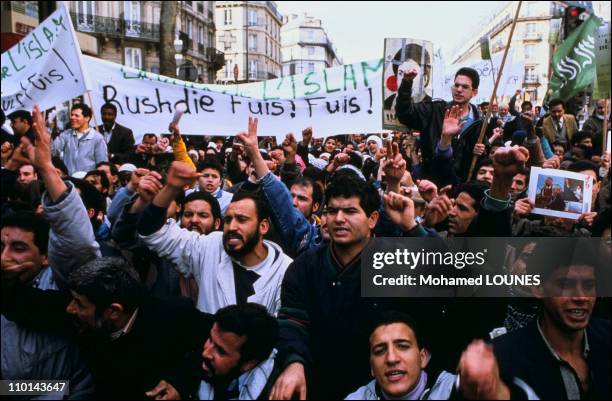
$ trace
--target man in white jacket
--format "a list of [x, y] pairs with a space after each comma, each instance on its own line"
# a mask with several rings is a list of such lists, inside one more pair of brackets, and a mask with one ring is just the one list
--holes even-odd
[[145, 210], [139, 224], [138, 230], [141, 238], [147, 246], [161, 257], [170, 260], [186, 278], [193, 275], [199, 287], [197, 306], [203, 312], [214, 313], [219, 309], [228, 305], [250, 302], [261, 304], [272, 314], [276, 315], [280, 306], [280, 290], [286, 269], [292, 261], [277, 244], [263, 239], [270, 227], [269, 216], [266, 205], [257, 196], [249, 194], [236, 194], [225, 213], [223, 232], [215, 232], [205, 235], [179, 228], [176, 224], [166, 224], [166, 209], [179, 192], [194, 182], [197, 176], [190, 165], [180, 162], [174, 162], [168, 171], [167, 183], [155, 197], [152, 202]]

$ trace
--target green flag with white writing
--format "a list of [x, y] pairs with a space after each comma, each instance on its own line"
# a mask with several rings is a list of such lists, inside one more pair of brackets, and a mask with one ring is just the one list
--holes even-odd
[[593, 14], [590, 18], [583, 23], [564, 41], [561, 44], [553, 56], [553, 72], [550, 84], [552, 91], [552, 98], [560, 98], [563, 100], [567, 100], [594, 82], [595, 76], [595, 31], [601, 24], [601, 20]]

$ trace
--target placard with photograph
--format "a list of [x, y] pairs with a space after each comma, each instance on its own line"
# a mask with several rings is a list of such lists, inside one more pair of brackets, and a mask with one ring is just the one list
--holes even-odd
[[575, 219], [579, 219], [580, 215], [591, 210], [593, 184], [592, 177], [582, 174], [562, 170], [548, 169], [544, 169], [532, 166], [531, 171], [528, 198], [535, 206], [532, 213], [548, 216]]
[[433, 93], [433, 78], [432, 74], [433, 52], [433, 46], [432, 42], [422, 40], [403, 38], [386, 38], [384, 42], [384, 59], [383, 90], [383, 129], [406, 131], [406, 127], [397, 120], [395, 109], [398, 89], [402, 82], [404, 69], [416, 68], [419, 73], [413, 82], [412, 91], [412, 100], [416, 102], [431, 100]]

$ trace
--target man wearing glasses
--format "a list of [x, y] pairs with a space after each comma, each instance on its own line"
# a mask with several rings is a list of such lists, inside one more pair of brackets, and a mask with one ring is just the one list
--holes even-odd
[[[404, 72], [402, 82], [398, 91], [398, 97], [396, 107], [396, 113], [399, 121], [407, 127], [421, 132], [421, 150], [423, 158], [423, 171], [424, 175], [430, 175], [434, 159], [438, 157], [453, 158], [453, 164], [456, 173], [462, 181], [466, 181], [472, 156], [472, 151], [477, 141], [482, 122], [476, 106], [469, 102], [478, 93], [479, 75], [477, 71], [471, 68], [463, 67], [456, 72], [452, 89], [452, 102], [447, 102], [441, 99], [427, 100], [416, 103], [412, 101], [412, 84], [419, 71], [415, 68], [411, 68]], [[453, 140], [451, 146], [445, 147], [439, 145], [445, 112], [455, 105], [459, 106], [462, 123], [462, 128]]]

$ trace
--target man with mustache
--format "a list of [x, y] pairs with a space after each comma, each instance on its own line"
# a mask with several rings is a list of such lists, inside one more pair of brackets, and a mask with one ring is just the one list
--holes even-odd
[[[266, 399], [269, 391], [270, 377], [275, 374], [274, 370], [277, 352], [274, 346], [278, 336], [278, 324], [275, 318], [269, 314], [263, 306], [252, 303], [241, 305], [231, 305], [223, 308], [215, 313], [211, 330], [199, 354], [186, 358], [183, 368], [186, 373], [184, 377], [189, 381], [199, 383], [197, 394], [199, 400], [226, 399]], [[175, 400], [183, 398], [184, 394], [180, 394], [174, 386], [163, 379], [146, 395], [152, 398], [167, 400]], [[196, 393], [194, 389], [189, 392]]]
[[[271, 314], [276, 314], [280, 306], [280, 287], [286, 270], [291, 260], [277, 244], [263, 239], [270, 226], [269, 213], [265, 204], [257, 196], [245, 193], [235, 194], [223, 220], [224, 224], [223, 232], [214, 232], [208, 235], [203, 235], [183, 229], [172, 223], [166, 223], [166, 209], [177, 195], [194, 182], [198, 176], [190, 165], [180, 162], [174, 162], [168, 171], [167, 182], [144, 211], [138, 227], [139, 236], [149, 248], [160, 256], [172, 262], [185, 277], [193, 276], [199, 287], [197, 306], [202, 311], [212, 313], [227, 305], [254, 302], [265, 306]], [[156, 186], [161, 187], [159, 181]]]

